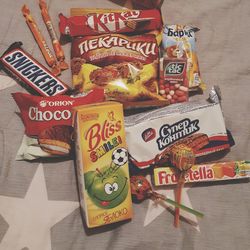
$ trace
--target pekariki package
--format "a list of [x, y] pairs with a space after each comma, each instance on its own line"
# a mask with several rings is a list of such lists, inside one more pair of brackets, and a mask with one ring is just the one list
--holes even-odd
[[188, 149], [196, 158], [205, 155], [230, 148], [229, 141], [223, 117], [221, 108], [219, 103], [195, 102], [189, 102], [184, 104], [180, 103], [145, 113], [129, 116], [125, 118], [126, 133], [129, 152], [132, 161], [138, 168], [145, 168], [162, 163], [173, 163], [175, 152], [173, 151], [182, 152], [182, 148]]
[[187, 61], [186, 74], [187, 76], [188, 86], [190, 90], [196, 90], [202, 87], [202, 81], [201, 79], [195, 42], [196, 42], [195, 37], [195, 32], [199, 29], [186, 25], [165, 25], [163, 31], [162, 44], [164, 52], [164, 58], [177, 59], [182, 59]]
[[105, 102], [103, 103], [86, 105], [75, 108], [75, 115], [74, 124], [76, 139], [76, 158], [79, 189], [81, 205], [87, 226], [91, 228], [116, 222], [132, 218], [132, 209], [129, 174], [128, 167], [128, 158], [127, 147], [125, 137], [125, 133], [122, 104], [114, 102]]
[[120, 34], [106, 34], [108, 35], [88, 36], [74, 39], [72, 43], [71, 58], [71, 67], [73, 78], [73, 87], [81, 91], [87, 91], [99, 86], [104, 89], [105, 95], [108, 100], [115, 100], [123, 103], [132, 102], [155, 101], [167, 103], [169, 102], [159, 94], [158, 85], [158, 57], [159, 49], [154, 35], [149, 35], [127, 36]]
[[16, 159], [19, 160], [33, 160], [42, 157], [69, 156], [72, 152], [73, 141], [72, 112], [73, 107], [91, 103], [104, 101], [104, 93], [102, 89], [95, 89], [88, 93], [87, 94], [73, 97], [74, 96], [59, 95], [51, 97], [45, 97], [35, 96], [24, 93], [13, 93], [12, 95], [20, 110], [22, 120], [25, 127], [25, 134], [21, 146], [18, 151]]

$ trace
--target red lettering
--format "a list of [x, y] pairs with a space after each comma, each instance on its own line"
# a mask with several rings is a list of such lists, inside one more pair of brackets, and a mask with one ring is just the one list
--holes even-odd
[[[89, 143], [89, 147], [88, 151], [91, 151], [96, 149], [102, 140], [103, 142], [107, 141], [115, 132], [117, 132], [121, 130], [121, 121], [119, 121], [115, 124], [109, 123], [106, 119], [101, 127], [101, 124], [100, 124], [97, 123], [91, 126], [87, 132], [85, 136], [85, 141], [86, 139]], [[120, 144], [122, 141], [120, 136], [118, 136], [118, 140], [120, 141]]]
[[193, 172], [193, 179], [195, 180], [199, 180], [200, 176], [200, 173], [196, 170], [194, 171]]
[[100, 124], [94, 124], [94, 125], [90, 127], [85, 136], [85, 138], [89, 143], [89, 150], [87, 151], [91, 151], [95, 149], [99, 144], [101, 140], [100, 131], [101, 127]]
[[213, 179], [214, 177], [214, 175], [212, 169], [207, 169], [207, 178], [209, 179]]
[[158, 174], [158, 178], [159, 184], [163, 185], [161, 184], [167, 184], [168, 183], [168, 179], [166, 177], [166, 172], [164, 171], [160, 171]]
[[121, 121], [118, 121], [115, 126], [116, 127], [115, 130], [117, 132], [121, 130]]
[[92, 162], [96, 162], [98, 158], [95, 151], [93, 151], [90, 153], [90, 157]]

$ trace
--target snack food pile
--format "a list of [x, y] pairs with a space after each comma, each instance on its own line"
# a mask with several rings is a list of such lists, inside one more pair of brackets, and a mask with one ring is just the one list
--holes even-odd
[[[231, 135], [226, 126], [223, 116], [220, 93], [217, 87], [211, 89], [209, 100], [197, 101], [189, 100], [190, 92], [194, 96], [206, 88], [202, 80], [199, 67], [195, 36], [198, 29], [189, 25], [167, 24], [163, 22], [160, 6], [163, 1], [155, 1], [158, 5], [149, 7], [148, 3], [153, 1], [131, 1], [141, 9], [95, 9], [73, 8], [67, 13], [58, 13], [59, 22], [59, 31], [52, 23], [45, 0], [39, 0], [41, 14], [52, 42], [54, 53], [50, 50], [28, 7], [24, 5], [22, 11], [24, 18], [47, 63], [46, 67], [32, 56], [21, 42], [14, 42], [1, 56], [1, 69], [16, 80], [28, 93], [11, 93], [18, 107], [25, 129], [23, 139], [15, 160], [59, 160], [70, 159], [75, 161], [81, 206], [87, 226], [91, 228], [133, 218], [132, 201], [142, 201], [148, 197], [157, 203], [161, 200], [172, 205], [175, 209], [174, 226], [179, 227], [179, 208], [199, 217], [204, 217], [202, 212], [190, 208], [182, 204], [181, 193], [183, 186], [187, 183], [210, 182], [219, 181], [226, 182], [250, 177], [250, 162], [243, 159], [227, 162], [222, 160], [217, 162], [207, 162], [205, 157], [223, 152], [229, 152], [234, 143]], [[175, 201], [153, 190], [158, 186], [168, 186], [176, 190]], [[66, 84], [59, 78], [62, 71], [71, 68], [72, 82]], [[62, 41], [71, 41], [71, 56], [64, 55]], [[145, 174], [151, 174], [151, 183], [145, 178]], [[61, 37], [56, 36], [58, 31]]]

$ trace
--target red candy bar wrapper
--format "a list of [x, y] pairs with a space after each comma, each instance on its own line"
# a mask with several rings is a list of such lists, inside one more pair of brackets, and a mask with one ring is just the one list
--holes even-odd
[[91, 103], [100, 102], [104, 100], [104, 93], [102, 89], [94, 89], [85, 95], [74, 97], [64, 95], [60, 95], [52, 97], [44, 97], [34, 96], [29, 94], [23, 93], [13, 93], [12, 95], [18, 106], [21, 112], [21, 116], [25, 127], [25, 131], [26, 135], [31, 136], [36, 136], [43, 130], [51, 127], [57, 125], [72, 125], [72, 108], [78, 106]]
[[78, 36], [95, 35], [115, 33], [133, 33], [144, 32], [163, 28], [162, 27], [162, 23], [161, 14], [158, 9], [152, 9], [150, 10], [126, 10], [122, 12], [93, 13], [88, 15], [74, 16], [67, 18], [63, 14], [59, 14], [60, 21], [59, 26], [60, 31], [62, 35], [68, 35], [72, 37]]
[[34, 96], [23, 93], [14, 93], [12, 94], [21, 112], [21, 117], [25, 127], [25, 135], [17, 157], [18, 160], [24, 159], [31, 160], [41, 157], [62, 156], [70, 155], [73, 142], [72, 111], [74, 107], [82, 105], [104, 101], [104, 91], [101, 89], [94, 89], [87, 94], [75, 97], [60, 95], [52, 97], [44, 97]]
[[[225, 181], [238, 179], [249, 178], [250, 176], [250, 161], [232, 161], [228, 162], [218, 162], [207, 164], [201, 164], [192, 166], [185, 174], [185, 183], [209, 182], [218, 181]], [[176, 169], [170, 167], [164, 166], [166, 167], [156, 167], [154, 170], [154, 186], [159, 186], [178, 185], [178, 179], [179, 173], [176, 172]]]
[[1, 68], [7, 72], [10, 76], [14, 78], [28, 91], [32, 94], [43, 96], [53, 96], [66, 93], [70, 90], [70, 88], [35, 59], [21, 48], [22, 44], [21, 42], [14, 42], [1, 57]]
[[131, 159], [135, 166], [141, 168], [145, 168], [163, 163], [174, 163], [173, 150], [180, 149], [184, 146], [194, 153], [195, 158], [231, 148], [230, 147], [229, 141], [223, 117], [221, 108], [219, 103], [208, 104], [207, 102], [189, 102], [187, 103], [181, 103], [151, 111], [125, 117], [125, 124], [128, 148]]

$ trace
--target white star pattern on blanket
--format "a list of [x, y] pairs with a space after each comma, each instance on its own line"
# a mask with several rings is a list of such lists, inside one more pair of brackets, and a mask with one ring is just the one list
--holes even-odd
[[79, 207], [79, 202], [63, 201], [50, 201], [47, 197], [47, 192], [42, 164], [39, 164], [38, 168], [32, 180], [29, 188], [24, 198], [17, 198], [4, 196], [0, 196], [0, 213], [9, 225], [9, 227], [0, 244], [0, 250], [12, 249], [13, 250], [19, 250], [25, 248], [25, 247], [31, 250], [35, 249], [50, 250], [51, 248], [51, 243], [50, 228], [65, 217], [71, 213], [77, 208]]
[[[163, 201], [156, 204], [154, 201], [150, 200], [149, 202], [147, 211], [144, 222], [144, 226], [148, 225], [164, 212], [167, 214], [168, 213], [167, 208], [169, 208], [174, 211], [174, 207]], [[181, 209], [180, 210], [180, 215], [185, 218], [186, 221], [193, 225], [196, 230], [200, 232], [200, 229], [198, 225], [198, 221], [196, 216]], [[183, 188], [182, 193], [182, 198], [181, 203], [186, 206], [192, 208], [192, 205], [187, 192], [189, 188]], [[174, 194], [174, 190], [172, 190], [161, 188], [161, 189], [154, 190], [173, 200], [175, 199]], [[147, 176], [148, 181], [150, 181], [150, 176]]]

